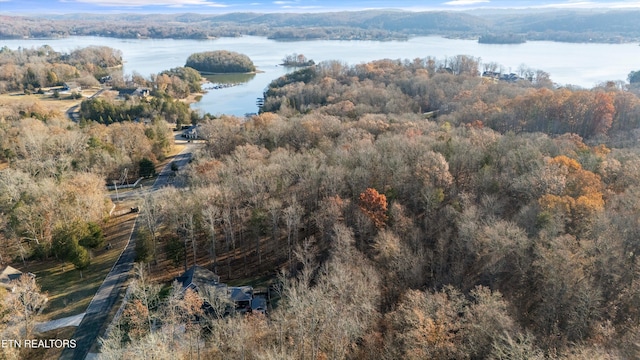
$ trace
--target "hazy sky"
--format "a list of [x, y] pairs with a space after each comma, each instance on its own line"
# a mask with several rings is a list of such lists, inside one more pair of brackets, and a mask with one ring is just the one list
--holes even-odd
[[0, 0], [0, 14], [49, 13], [54, 14], [84, 12], [99, 13], [128, 12], [151, 13], [175, 13], [190, 12], [207, 13], [250, 12], [318, 12], [336, 10], [353, 10], [387, 8], [414, 10], [464, 10], [474, 8], [609, 8], [615, 9], [632, 8], [640, 8], [640, 0], [482, 0], [431, 0], [423, 1], [413, 0], [383, 1], [376, 0], [372, 1], [352, 0], [343, 1], [337, 0], [282, 0], [272, 1], [250, 0]]

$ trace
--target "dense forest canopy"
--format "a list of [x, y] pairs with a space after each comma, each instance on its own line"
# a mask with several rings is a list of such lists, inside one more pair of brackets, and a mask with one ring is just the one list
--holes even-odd
[[254, 72], [256, 69], [254, 64], [248, 56], [236, 52], [223, 50], [218, 50], [216, 51], [212, 51], [196, 53], [189, 56], [186, 62], [186, 67], [195, 69], [203, 73], [243, 73]]
[[[524, 68], [519, 70], [520, 79], [514, 82], [479, 76], [480, 60], [465, 54], [443, 59], [429, 58], [409, 60], [382, 60], [350, 66], [334, 61], [325, 62], [287, 75], [273, 81], [266, 92], [262, 111], [269, 112], [289, 109], [303, 113], [317, 110], [330, 115], [350, 116], [355, 119], [367, 113], [394, 114], [410, 113], [434, 115], [453, 124], [478, 124], [490, 127], [501, 132], [541, 132], [552, 134], [574, 133], [589, 139], [605, 135], [622, 136], [640, 126], [640, 109], [637, 97], [626, 91], [621, 91], [618, 83], [610, 82], [592, 89], [553, 88], [546, 71]], [[493, 64], [484, 64], [484, 68], [490, 68]]]
[[[512, 82], [481, 75], [480, 59], [464, 54], [443, 59], [381, 60], [350, 66], [337, 61], [323, 62], [276, 79], [265, 92], [261, 114], [243, 118], [224, 116], [214, 119], [193, 112], [177, 98], [189, 93], [199, 78], [192, 67], [171, 69], [146, 79], [133, 75], [129, 83], [155, 88], [150, 98], [117, 100], [102, 96], [81, 103], [82, 122], [73, 123], [57, 112], [38, 118], [40, 104], [2, 106], [0, 121], [0, 262], [58, 258], [81, 269], [102, 240], [97, 227], [111, 208], [104, 185], [127, 169], [142, 177], [139, 164], [151, 165], [165, 155], [174, 138], [165, 122], [195, 121], [202, 144], [187, 167], [175, 172], [186, 188], [169, 187], [143, 195], [140, 212], [138, 256], [150, 263], [135, 268], [137, 273], [118, 325], [104, 341], [102, 351], [111, 358], [140, 358], [152, 352], [167, 358], [182, 358], [197, 351], [205, 358], [340, 359], [561, 359], [566, 360], [640, 358], [640, 346], [640, 101], [634, 84], [607, 82], [591, 89], [555, 88], [543, 70], [522, 68]], [[196, 293], [150, 283], [144, 271], [160, 272], [157, 263], [169, 263], [176, 272], [185, 264], [206, 266], [227, 282], [265, 279], [280, 299], [269, 315], [224, 316], [222, 312], [202, 312], [204, 301], [224, 309], [225, 303], [208, 292]], [[81, 72], [91, 65], [47, 49], [13, 51], [1, 59], [16, 71], [55, 68], [59, 60]], [[79, 58], [109, 59], [110, 51], [78, 50]], [[0, 311], [0, 331], [10, 328], [7, 311]], [[133, 122], [132, 114], [150, 121]]]
[[[544, 359], [634, 358], [640, 354], [637, 344], [640, 316], [636, 305], [640, 297], [638, 252], [640, 156], [638, 138], [638, 97], [619, 88], [553, 91], [525, 81], [515, 84], [505, 82], [487, 83], [472, 74], [430, 73], [416, 63], [377, 61], [357, 69], [326, 63], [279, 80], [266, 96], [265, 104], [278, 99], [279, 109], [245, 119], [226, 117], [202, 122], [200, 128], [206, 143], [185, 174], [190, 190], [169, 190], [155, 195], [152, 203], [164, 210], [152, 217], [167, 227], [162, 234], [173, 240], [180, 228], [192, 235], [177, 240], [179, 254], [181, 242], [190, 252], [180, 260], [202, 264], [202, 258], [226, 280], [246, 276], [273, 276], [273, 266], [286, 268], [278, 283], [281, 300], [271, 315], [204, 320], [213, 333], [195, 328], [192, 336], [205, 336], [204, 352], [230, 358], [243, 356], [286, 358], [407, 359]], [[589, 106], [596, 96], [606, 95], [632, 106], [635, 142], [623, 148], [610, 148], [601, 143], [602, 135], [595, 135], [588, 141], [569, 131], [496, 131], [483, 126], [488, 120], [468, 88], [481, 89], [506, 111], [515, 98], [521, 108], [540, 93], [570, 102], [561, 107]], [[399, 84], [407, 70], [407, 79], [428, 81], [410, 99], [426, 91], [445, 92], [450, 109], [430, 121], [406, 102]], [[114, 336], [109, 351], [122, 357], [138, 353], [149, 343], [176, 354], [189, 352], [189, 346], [168, 348], [143, 324], [136, 327], [136, 338], [128, 340], [124, 334]], [[170, 300], [150, 310], [154, 317], [164, 317]], [[128, 327], [139, 323], [134, 315], [123, 320]], [[322, 97], [329, 87], [335, 99]], [[162, 323], [169, 329], [176, 324], [169, 319]], [[425, 78], [418, 78], [408, 69], [413, 68]], [[530, 104], [522, 111], [537, 109]]]
[[526, 40], [549, 40], [575, 42], [608, 42], [635, 41], [640, 39], [639, 10], [596, 10], [590, 11], [553, 9], [524, 12], [520, 11], [496, 10], [467, 13], [438, 11], [420, 12], [374, 10], [364, 11], [324, 13], [270, 13], [232, 13], [215, 15], [199, 14], [155, 14], [151, 15], [129, 14], [91, 14], [49, 15], [38, 17], [22, 17], [4, 16], [0, 22], [0, 38], [38, 38], [80, 35], [105, 36], [128, 38], [181, 38], [200, 39], [247, 35], [257, 35], [277, 39], [375, 39], [379, 40], [404, 38], [417, 35], [437, 35], [476, 38], [480, 36], [498, 36], [508, 33]]

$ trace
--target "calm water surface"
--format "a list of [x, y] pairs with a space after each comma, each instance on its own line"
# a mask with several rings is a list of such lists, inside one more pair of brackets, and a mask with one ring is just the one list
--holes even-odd
[[[506, 45], [478, 44], [475, 40], [446, 39], [441, 37], [418, 37], [405, 41], [336, 41], [332, 40], [287, 42], [280, 42], [260, 37], [247, 36], [239, 38], [223, 38], [212, 40], [132, 39], [120, 39], [100, 37], [73, 37], [61, 39], [0, 40], [0, 47], [7, 46], [12, 49], [20, 47], [36, 47], [46, 44], [58, 51], [68, 52], [76, 48], [92, 45], [103, 45], [122, 50], [125, 74], [135, 72], [145, 76], [185, 64], [187, 57], [194, 52], [217, 50], [230, 50], [248, 55], [262, 72], [249, 79], [238, 81], [241, 85], [210, 91], [193, 107], [214, 114], [225, 114], [241, 115], [257, 111], [256, 100], [272, 80], [286, 73], [287, 69], [278, 65], [286, 55], [293, 53], [303, 54], [314, 61], [339, 60], [352, 65], [384, 58], [403, 59], [432, 56], [440, 59], [461, 54], [480, 57], [483, 62], [495, 62], [502, 65], [506, 71], [516, 72], [518, 67], [523, 64], [529, 67], [546, 71], [554, 82], [565, 85], [570, 84], [589, 88], [604, 81], [613, 80], [626, 80], [628, 73], [639, 69], [640, 47], [636, 44], [580, 44], [545, 42], [528, 42], [524, 44]], [[219, 82], [236, 82], [225, 78]]]

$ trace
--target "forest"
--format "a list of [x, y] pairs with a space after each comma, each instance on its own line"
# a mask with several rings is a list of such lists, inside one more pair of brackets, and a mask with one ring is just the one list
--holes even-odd
[[111, 69], [122, 65], [122, 56], [121, 51], [104, 46], [94, 46], [77, 49], [69, 53], [56, 52], [52, 47], [45, 45], [37, 48], [20, 48], [14, 51], [5, 46], [0, 49], [0, 94], [15, 91], [22, 91], [33, 92], [37, 89], [45, 87], [59, 86], [72, 80], [83, 86], [99, 85], [98, 79], [103, 76], [108, 75]]
[[[183, 228], [186, 261], [190, 264], [209, 258], [208, 266], [227, 280], [264, 274], [274, 279], [282, 300], [269, 316], [209, 318], [187, 335], [206, 339], [198, 350], [213, 358], [269, 358], [552, 359], [634, 358], [640, 355], [637, 303], [640, 299], [638, 249], [638, 178], [640, 167], [638, 136], [640, 98], [612, 83], [591, 90], [551, 89], [543, 81], [489, 82], [462, 68], [453, 73], [430, 71], [428, 58], [422, 61], [379, 61], [347, 68], [338, 62], [323, 63], [276, 81], [266, 94], [265, 111], [247, 121], [227, 116], [201, 123], [206, 143], [184, 175], [189, 191], [169, 189], [152, 197], [153, 211], [145, 212], [152, 241], [171, 242]], [[145, 350], [141, 342], [178, 355], [194, 351], [196, 345], [170, 347], [173, 338], [162, 332], [150, 332], [148, 325], [133, 313], [123, 319], [126, 329], [136, 328], [135, 339], [119, 333], [110, 339], [108, 352], [117, 357], [135, 356]], [[144, 298], [158, 299], [156, 293], [140, 291], [136, 305], [153, 318], [168, 319], [174, 308], [168, 300], [144, 307]], [[423, 110], [440, 109], [436, 118], [425, 119]], [[170, 319], [162, 324], [171, 330], [177, 323]], [[516, 126], [504, 126], [506, 119], [517, 119]], [[575, 114], [576, 107], [595, 107]], [[601, 107], [604, 114], [586, 116]]]
[[[185, 188], [166, 187], [141, 198], [140, 261], [119, 326], [102, 343], [102, 353], [109, 358], [175, 358], [252, 359], [629, 359], [640, 357], [640, 240], [640, 100], [636, 83], [607, 82], [591, 89], [555, 88], [544, 70], [522, 69], [522, 79], [512, 82], [480, 77], [481, 69], [495, 67], [465, 54], [443, 59], [385, 60], [350, 66], [337, 61], [322, 62], [273, 81], [266, 93], [260, 114], [247, 118], [225, 116], [215, 119], [197, 117], [203, 143], [186, 169], [177, 173]], [[62, 116], [44, 121], [25, 116], [1, 117], [0, 144], [7, 167], [0, 172], [1, 259], [19, 262], [56, 255], [57, 239], [77, 221], [84, 235], [75, 238], [89, 245], [92, 223], [100, 223], [108, 206], [104, 183], [125, 166], [162, 155], [170, 143], [164, 121], [72, 124]], [[227, 282], [263, 278], [280, 298], [267, 315], [221, 316], [202, 310], [205, 301], [217, 307], [224, 301], [207, 292], [182, 291], [167, 278], [162, 284], [151, 280], [161, 263], [174, 259], [177, 271], [184, 264], [206, 266]], [[0, 328], [9, 322], [4, 312]]]
[[589, 42], [612, 43], [636, 41], [640, 38], [640, 26], [637, 21], [640, 16], [638, 10], [599, 10], [537, 9], [524, 12], [505, 9], [474, 11], [426, 11], [418, 12], [383, 10], [351, 11], [327, 13], [271, 13], [183, 14], [73, 14], [61, 15], [49, 14], [30, 17], [4, 16], [0, 24], [0, 38], [16, 39], [25, 37], [34, 38], [51, 38], [71, 36], [105, 36], [123, 38], [157, 38], [202, 39], [248, 35], [261, 36], [281, 40], [311, 40], [316, 39], [371, 40], [405, 39], [413, 36], [436, 35], [453, 37], [476, 38], [483, 36], [500, 36], [513, 33], [514, 39], [531, 40], [545, 40], [569, 42]]

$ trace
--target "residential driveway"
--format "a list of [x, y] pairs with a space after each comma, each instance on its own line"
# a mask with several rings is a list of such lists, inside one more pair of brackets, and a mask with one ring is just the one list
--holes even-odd
[[45, 332], [65, 327], [72, 326], [78, 326], [85, 315], [85, 312], [80, 314], [71, 316], [42, 323], [37, 323], [35, 326], [35, 331], [42, 333]]
[[[65, 348], [61, 355], [60, 359], [84, 360], [103, 329], [109, 314], [112, 308], [119, 297], [129, 276], [129, 272], [133, 267], [135, 256], [135, 231], [140, 225], [137, 217], [131, 230], [129, 240], [125, 248], [93, 298], [86, 311], [86, 315], [82, 319], [73, 336], [76, 341], [76, 349]], [[172, 163], [176, 163], [179, 168], [187, 164], [191, 157], [192, 146], [187, 146], [182, 152], [175, 157], [173, 161], [167, 164], [163, 169], [153, 185], [154, 190], [167, 186]]]

